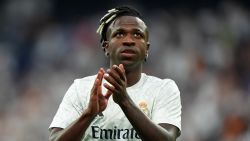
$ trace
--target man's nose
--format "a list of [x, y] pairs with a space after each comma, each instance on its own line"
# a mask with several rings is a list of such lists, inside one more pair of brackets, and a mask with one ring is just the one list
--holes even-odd
[[134, 46], [135, 44], [135, 42], [132, 36], [133, 35], [127, 35], [123, 40], [123, 45], [126, 46]]

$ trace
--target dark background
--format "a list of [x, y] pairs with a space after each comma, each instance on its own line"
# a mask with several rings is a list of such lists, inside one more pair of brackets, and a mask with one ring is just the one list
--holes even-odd
[[75, 79], [95, 74], [100, 67], [108, 68], [108, 62], [100, 46], [100, 38], [96, 33], [99, 21], [106, 11], [118, 5], [130, 5], [138, 9], [142, 14], [149, 28], [151, 46], [149, 52], [149, 58], [145, 64], [143, 71], [150, 75], [174, 80], [180, 89], [182, 104], [182, 135], [177, 141], [250, 141], [250, 135], [250, 21], [249, 0], [127, 0], [5, 0], [0, 2], [0, 141], [41, 141], [48, 140], [49, 133], [48, 128], [65, 93]]

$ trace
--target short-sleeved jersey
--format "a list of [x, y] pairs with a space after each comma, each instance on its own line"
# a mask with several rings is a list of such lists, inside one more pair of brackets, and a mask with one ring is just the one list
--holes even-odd
[[[181, 104], [180, 93], [178, 88], [174, 81], [170, 79], [160, 79], [156, 77], [147, 75], [142, 72], [141, 78], [136, 84], [132, 86], [127, 88], [127, 92], [135, 104], [140, 108], [142, 112], [156, 124], [162, 123], [166, 123], [171, 124], [177, 127], [181, 130]], [[84, 136], [82, 140], [87, 141], [97, 141], [101, 140], [118, 141], [136, 141], [141, 140], [133, 127], [119, 106], [119, 105], [114, 102], [111, 95], [109, 100], [107, 108], [99, 115], [95, 117], [91, 124], [86, 131]], [[90, 97], [90, 93], [96, 77], [96, 75], [90, 76], [80, 79], [76, 79], [70, 87], [66, 93], [52, 122], [49, 128], [50, 129], [53, 127], [65, 128], [73, 122], [80, 117], [84, 110], [87, 108]], [[107, 91], [106, 90], [103, 86], [103, 91]], [[144, 126], [147, 128], [147, 125]]]

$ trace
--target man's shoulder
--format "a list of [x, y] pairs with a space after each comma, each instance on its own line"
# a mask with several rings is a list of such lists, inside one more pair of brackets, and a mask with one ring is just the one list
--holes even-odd
[[175, 83], [175, 81], [169, 78], [161, 78], [156, 76], [145, 74], [144, 75], [145, 77], [148, 82], [148, 83], [152, 83], [155, 84], [155, 83], [164, 85], [165, 84], [171, 83]]
[[93, 81], [91, 80], [95, 79], [96, 75], [95, 73], [95, 75], [91, 75], [80, 78], [76, 78], [75, 81]]
[[79, 86], [84, 86], [89, 85], [93, 83], [94, 83], [94, 81], [96, 77], [96, 75], [92, 75], [84, 77], [80, 78], [76, 78], [74, 81], [74, 84], [78, 86], [81, 85]]

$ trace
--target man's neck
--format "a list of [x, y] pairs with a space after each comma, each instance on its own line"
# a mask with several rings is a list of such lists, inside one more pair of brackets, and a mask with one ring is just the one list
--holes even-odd
[[126, 70], [127, 85], [127, 87], [129, 87], [135, 84], [140, 80], [141, 76], [142, 69], [141, 71], [141, 69], [137, 69], [135, 70]]

